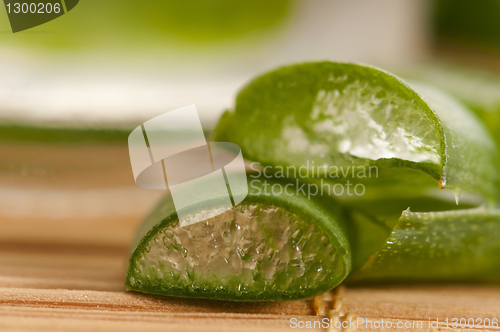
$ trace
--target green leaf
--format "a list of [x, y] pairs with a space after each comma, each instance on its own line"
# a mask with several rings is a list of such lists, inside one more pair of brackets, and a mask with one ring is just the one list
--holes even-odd
[[[456, 100], [436, 88], [416, 83], [409, 84], [388, 73], [372, 67], [354, 64], [319, 62], [284, 67], [256, 78], [238, 94], [235, 109], [224, 114], [214, 133], [215, 140], [232, 142], [240, 145], [244, 157], [266, 168], [251, 166], [259, 175], [250, 174], [250, 194], [239, 207], [211, 219], [181, 228], [171, 198], [167, 197], [145, 222], [134, 243], [126, 283], [128, 289], [154, 294], [247, 301], [282, 300], [309, 297], [336, 286], [351, 272], [353, 282], [386, 281], [484, 280], [497, 275], [499, 245], [495, 244], [500, 233], [499, 212], [483, 208], [464, 210], [438, 192], [440, 187], [451, 189], [457, 196], [462, 191], [468, 192], [460, 207], [467, 208], [497, 199], [498, 156], [492, 139], [478, 119]], [[186, 207], [193, 219], [217, 211], [219, 195], [209, 195]], [[367, 187], [363, 194], [312, 193], [309, 189], [330, 184], [346, 186], [357, 184]], [[307, 194], [268, 190], [275, 185], [307, 185]], [[375, 168], [375, 176], [359, 176], [358, 171]], [[300, 252], [295, 262], [293, 252]]]
[[366, 264], [356, 273], [350, 277], [350, 282], [376, 282], [411, 281], [416, 282], [443, 281], [452, 282], [498, 280], [500, 274], [500, 211], [482, 208], [437, 212], [412, 212], [408, 209], [403, 212], [386, 243], [374, 253]]
[[416, 90], [392, 74], [372, 67], [346, 63], [318, 62], [283, 67], [256, 78], [240, 91], [237, 97], [235, 109], [225, 113], [214, 133], [215, 140], [234, 142], [241, 147], [245, 158], [271, 166], [318, 167], [378, 166], [379, 171], [378, 178], [374, 180], [359, 180], [374, 189], [367, 189], [367, 193], [375, 196], [413, 192], [419, 197], [426, 188], [435, 187], [434, 181], [442, 188], [452, 189], [458, 195], [463, 190], [487, 198], [491, 203], [497, 196], [495, 184], [498, 179], [498, 158], [495, 145], [482, 124], [459, 102], [437, 89], [419, 85]]
[[431, 62], [413, 68], [403, 73], [404, 76], [434, 85], [448, 92], [468, 106], [482, 121], [489, 130], [498, 145], [500, 144], [500, 77], [495, 73], [471, 67], [463, 66], [445, 62]]
[[[303, 195], [272, 194], [268, 187], [275, 185], [284, 186], [288, 183], [265, 178], [252, 179], [249, 196], [237, 207], [212, 218], [183, 227], [179, 227], [179, 222], [171, 196], [165, 197], [141, 227], [134, 242], [126, 279], [126, 289], [160, 295], [244, 301], [287, 300], [311, 297], [322, 293], [341, 283], [351, 270], [352, 258], [347, 230], [348, 217], [335, 202], [326, 197], [312, 201]], [[187, 207], [195, 218], [218, 210], [218, 199], [228, 194], [222, 192], [196, 202]]]

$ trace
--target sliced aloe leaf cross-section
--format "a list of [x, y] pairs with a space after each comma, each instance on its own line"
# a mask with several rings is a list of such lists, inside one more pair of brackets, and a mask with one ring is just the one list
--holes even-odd
[[270, 166], [293, 167], [334, 166], [338, 167], [375, 165], [379, 169], [377, 181], [370, 181], [384, 189], [368, 192], [378, 197], [383, 194], [391, 193], [396, 196], [416, 192], [422, 188], [434, 187], [433, 180], [442, 188], [452, 189], [458, 196], [461, 191], [467, 191], [485, 198], [491, 202], [496, 198], [495, 184], [498, 180], [496, 147], [492, 139], [478, 119], [455, 99], [436, 89], [416, 83], [414, 88], [392, 74], [369, 66], [346, 63], [319, 62], [299, 64], [280, 68], [256, 78], [238, 93], [234, 110], [225, 112], [214, 133], [215, 140], [234, 142], [240, 146], [246, 158]]
[[205, 200], [193, 203], [189, 208], [192, 217], [202, 221], [181, 228], [171, 197], [167, 196], [145, 221], [137, 235], [129, 263], [126, 281], [126, 289], [161, 295], [243, 301], [288, 300], [308, 297], [323, 293], [339, 284], [351, 270], [352, 260], [345, 216], [331, 199], [310, 201], [303, 195], [272, 194], [265, 186], [287, 184], [267, 179], [252, 182], [247, 198], [235, 208], [208, 219], [203, 219], [217, 209], [218, 199], [228, 193], [213, 194]]

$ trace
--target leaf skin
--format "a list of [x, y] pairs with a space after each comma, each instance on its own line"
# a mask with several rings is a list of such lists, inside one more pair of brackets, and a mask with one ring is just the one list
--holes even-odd
[[499, 280], [500, 274], [500, 211], [481, 207], [472, 209], [440, 212], [412, 212], [408, 209], [403, 212], [386, 243], [372, 255], [368, 262], [356, 273], [349, 277], [349, 281], [355, 283], [386, 282], [466, 282]]
[[[448, 188], [457, 192], [465, 190], [491, 201], [497, 198], [496, 187], [498, 177], [496, 147], [479, 122], [458, 103], [441, 92], [414, 84], [418, 92], [395, 76], [375, 68], [352, 64], [321, 62], [284, 67], [255, 79], [238, 94], [235, 110], [224, 113], [214, 133], [214, 140], [234, 142], [240, 146], [246, 159], [274, 167], [305, 166], [306, 160], [313, 161], [318, 165], [339, 166], [379, 166], [381, 177], [363, 182], [368, 186], [366, 196], [343, 201], [351, 210], [343, 211], [331, 197], [314, 196], [310, 201], [302, 196], [266, 195], [253, 191], [243, 203], [277, 206], [319, 226], [342, 253], [342, 259], [334, 258], [338, 265], [329, 282], [311, 285], [306, 290], [290, 289], [282, 293], [260, 291], [235, 294], [229, 287], [220, 291], [211, 288], [191, 290], [169, 283], [157, 284], [146, 275], [138, 273], [137, 262], [156, 233], [178, 221], [171, 199], [167, 197], [145, 222], [133, 246], [126, 282], [127, 289], [153, 294], [244, 301], [289, 300], [313, 296], [336, 286], [352, 271], [351, 282], [426, 281], [460, 281], [487, 280], [497, 277], [500, 271], [500, 244], [495, 244], [500, 236], [499, 212], [483, 208], [438, 212], [412, 212], [408, 209], [398, 218], [402, 209], [415, 206], [443, 211], [454, 207], [426, 195], [428, 188]], [[219, 199], [216, 195], [199, 202], [193, 202], [192, 211], [200, 211], [214, 204]], [[301, 181], [318, 182], [318, 178], [305, 178]], [[268, 182], [282, 181], [266, 178]], [[341, 182], [347, 179], [333, 179]]]
[[482, 121], [489, 130], [495, 140], [497, 147], [500, 146], [500, 76], [494, 73], [471, 67], [463, 66], [445, 62], [432, 62], [411, 68], [413, 69], [402, 74], [403, 76], [413, 80], [424, 82], [438, 87], [446, 91], [469, 107]]
[[[490, 203], [497, 199], [496, 183], [498, 179], [498, 158], [495, 145], [480, 123], [461, 105], [450, 97], [434, 89], [424, 88], [423, 96], [397, 77], [376, 68], [349, 63], [315, 62], [283, 67], [258, 77], [242, 89], [237, 97], [234, 111], [225, 113], [214, 133], [214, 140], [234, 142], [241, 147], [245, 158], [272, 166], [304, 166], [307, 159], [317, 165], [336, 166], [358, 165], [365, 166], [377, 164], [380, 168], [379, 186], [385, 188], [378, 193], [395, 190], [410, 191], [420, 187], [436, 186], [425, 179], [433, 179], [442, 188], [449, 188], [456, 192], [467, 191], [486, 198]], [[408, 173], [401, 179], [391, 180], [403, 172]], [[395, 170], [394, 164], [400, 164], [399, 172]]]
[[[311, 224], [318, 226], [325, 234], [336, 250], [335, 259], [323, 261], [325, 279], [320, 283], [311, 283], [301, 289], [291, 287], [285, 291], [274, 291], [270, 289], [254, 289], [249, 291], [235, 292], [238, 275], [230, 284], [215, 288], [208, 284], [192, 289], [169, 279], [159, 280], [140, 269], [139, 264], [145, 252], [149, 252], [151, 241], [160, 231], [179, 222], [171, 196], [166, 196], [144, 222], [139, 231], [133, 245], [125, 282], [127, 290], [130, 290], [159, 295], [242, 301], [292, 300], [311, 297], [326, 292], [339, 284], [348, 276], [352, 266], [351, 239], [349, 215], [334, 201], [328, 197], [320, 197], [313, 201], [302, 195], [274, 195], [269, 191], [265, 192], [264, 181], [271, 185], [277, 184], [286, 185], [286, 182], [262, 177], [259, 182], [254, 182], [249, 188], [249, 193], [247, 197], [240, 205], [253, 204], [278, 207], [301, 218]], [[209, 209], [217, 204], [218, 194], [201, 202], [194, 202], [190, 208], [193, 213]], [[222, 279], [214, 273], [211, 282], [216, 282]], [[168, 275], [169, 271], [164, 270], [162, 275]]]

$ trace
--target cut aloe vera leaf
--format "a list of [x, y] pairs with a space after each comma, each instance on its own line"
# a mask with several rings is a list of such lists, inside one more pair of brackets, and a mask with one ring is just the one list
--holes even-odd
[[359, 271], [350, 277], [350, 282], [390, 282], [399, 281], [403, 282], [444, 281], [480, 281], [497, 280], [500, 276], [500, 243], [498, 239], [500, 235], [500, 210], [490, 210], [482, 207], [473, 209], [452, 211], [434, 212], [412, 212], [408, 209], [403, 212], [391, 235], [383, 246], [376, 251], [369, 260]]
[[462, 191], [468, 191], [493, 202], [497, 197], [496, 187], [498, 158], [494, 142], [478, 119], [453, 98], [435, 89], [424, 87], [420, 93], [392, 74], [372, 67], [346, 63], [319, 62], [301, 64], [280, 68], [256, 78], [239, 92], [234, 111], [229, 111], [224, 114], [214, 133], [215, 140], [234, 142], [240, 146], [246, 158], [265, 165], [285, 167], [307, 167], [312, 171], [312, 165], [329, 167], [378, 166], [378, 179], [361, 179], [372, 188], [370, 194], [374, 196], [395, 195], [413, 193], [418, 196], [437, 182], [440, 187], [452, 189], [457, 195]]
[[347, 229], [348, 218], [331, 198], [319, 197], [314, 201], [308, 200], [306, 196], [273, 195], [263, 187], [278, 184], [282, 186], [286, 184], [270, 179], [265, 179], [251, 184], [247, 198], [236, 207], [214, 217], [204, 220], [205, 216], [217, 213], [219, 201], [228, 191], [212, 195], [189, 205], [191, 217], [202, 221], [181, 228], [171, 196], [165, 197], [140, 228], [133, 246], [126, 279], [126, 289], [147, 293], [172, 296], [246, 301], [287, 300], [311, 297], [322, 293], [338, 285], [351, 272], [352, 258]]
[[375, 198], [362, 196], [351, 200], [343, 200], [342, 204], [351, 210], [361, 212], [370, 217], [376, 219], [378, 223], [381, 223], [392, 229], [398, 222], [401, 216], [401, 212], [409, 208], [414, 212], [443, 211], [447, 211], [460, 210], [477, 207], [479, 202], [473, 198], [469, 200], [462, 197], [460, 206], [453, 200], [442, 199], [429, 194], [410, 198], [406, 197], [393, 197], [389, 199], [386, 197]]
[[479, 116], [495, 139], [498, 146], [500, 142], [500, 76], [496, 74], [475, 68], [469, 67], [443, 62], [434, 62], [417, 66], [411, 70], [407, 71], [402, 74], [406, 77], [435, 85], [451, 94], [464, 103]]

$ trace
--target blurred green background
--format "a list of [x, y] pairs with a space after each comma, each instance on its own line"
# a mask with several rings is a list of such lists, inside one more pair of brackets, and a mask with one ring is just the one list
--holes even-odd
[[[59, 19], [18, 34], [13, 38], [3, 38], [8, 44], [18, 47], [27, 46], [35, 48], [46, 49], [85, 51], [118, 47], [138, 48], [143, 47], [208, 47], [221, 42], [243, 38], [252, 39], [278, 26], [290, 13], [292, 4], [290, 0], [267, 1], [263, 0], [245, 1], [217, 0], [186, 0], [182, 1], [168, 0], [127, 1], [119, 0], [82, 0], [73, 11]], [[1, 23], [0, 30], [8, 31], [10, 27], [4, 11]]]
[[[337, 0], [274, 0], [270, 1], [192, 0], [181, 1], [167, 0], [81, 0], [75, 8], [61, 17], [40, 26], [14, 34], [10, 30], [6, 10], [0, 9], [0, 123], [24, 123], [61, 126], [89, 124], [105, 127], [140, 122], [171, 109], [195, 103], [206, 127], [212, 127], [221, 113], [232, 106], [234, 96], [240, 87], [253, 77], [264, 71], [293, 62], [322, 60], [362, 62], [373, 64], [410, 77], [432, 82], [452, 92], [479, 112], [500, 109], [500, 100], [495, 98], [500, 68], [500, 0], [433, 0], [411, 1], [387, 0], [359, 1]], [[476, 82], [467, 87], [466, 81]]]
[[496, 0], [480, 0], [476, 1], [458, 0], [438, 0], [433, 3], [432, 13], [432, 30], [436, 40], [442, 42], [455, 43], [467, 47], [477, 48], [492, 51], [500, 51], [500, 1]]

